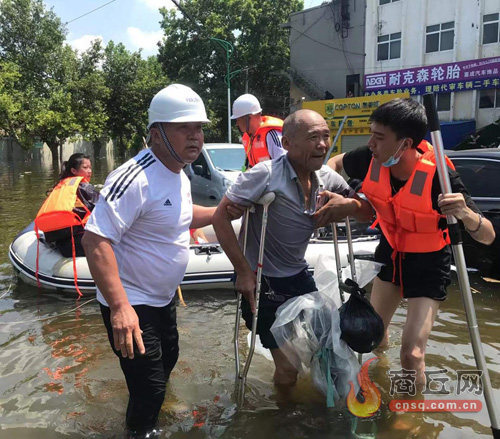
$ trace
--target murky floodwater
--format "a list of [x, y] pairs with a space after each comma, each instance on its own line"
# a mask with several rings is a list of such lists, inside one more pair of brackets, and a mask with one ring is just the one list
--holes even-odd
[[[7, 258], [8, 246], [16, 234], [32, 220], [53, 180], [52, 173], [32, 163], [4, 163], [0, 166], [0, 438], [122, 437], [127, 391], [116, 359], [110, 350], [96, 301], [79, 301], [40, 291], [17, 280]], [[258, 354], [254, 359], [249, 375], [246, 405], [238, 412], [232, 399], [234, 372], [232, 341], [235, 301], [230, 291], [205, 291], [184, 292], [187, 308], [178, 307], [181, 355], [168, 386], [167, 396], [160, 419], [164, 437], [175, 438], [319, 438], [375, 437], [380, 438], [485, 438], [490, 436], [489, 420], [482, 396], [483, 408], [479, 413], [454, 413], [396, 414], [388, 410], [390, 382], [387, 371], [399, 369], [399, 341], [406, 312], [403, 305], [395, 314], [390, 347], [371, 368], [371, 377], [382, 392], [382, 406], [374, 418], [357, 420], [344, 411], [326, 409], [323, 397], [314, 390], [307, 379], [302, 379], [289, 397], [278, 396], [272, 385], [273, 364]], [[446, 369], [451, 383], [457, 370], [476, 369], [459, 291], [454, 283], [439, 314], [428, 346], [427, 365], [431, 370]], [[497, 399], [500, 402], [500, 318], [500, 284], [488, 284], [474, 275], [470, 282], [478, 292], [474, 297], [484, 349]], [[107, 170], [95, 166], [94, 183], [103, 183]], [[467, 399], [477, 399], [475, 394], [466, 394]], [[442, 401], [442, 396], [431, 396]]]

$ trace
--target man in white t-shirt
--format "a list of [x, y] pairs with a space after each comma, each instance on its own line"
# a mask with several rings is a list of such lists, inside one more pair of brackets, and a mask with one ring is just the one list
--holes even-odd
[[83, 243], [90, 270], [98, 288], [97, 296], [111, 345], [119, 358], [130, 394], [126, 417], [127, 427], [133, 435], [153, 437], [159, 412], [164, 399], [166, 383], [178, 357], [178, 338], [174, 294], [185, 273], [189, 255], [190, 228], [199, 228], [211, 223], [214, 208], [203, 207], [192, 204], [189, 181], [182, 169], [185, 165], [194, 161], [200, 154], [204, 139], [202, 124], [208, 122], [204, 105], [200, 97], [191, 88], [173, 83], [156, 94], [149, 107], [149, 125], [150, 148], [144, 150], [110, 174], [101, 192], [100, 199], [87, 223]]

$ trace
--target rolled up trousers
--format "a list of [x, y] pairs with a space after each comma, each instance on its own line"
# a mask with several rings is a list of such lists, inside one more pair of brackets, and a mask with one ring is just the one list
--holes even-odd
[[133, 306], [138, 316], [144, 344], [146, 350], [144, 355], [140, 355], [134, 341], [134, 359], [123, 358], [120, 351], [116, 350], [114, 346], [113, 333], [110, 320], [110, 311], [109, 307], [101, 305], [101, 312], [108, 334], [109, 341], [114, 352], [119, 358], [121, 368], [124, 374], [129, 392], [129, 400], [126, 415], [126, 422], [129, 429], [137, 431], [151, 429], [156, 425], [158, 417], [165, 395], [166, 385], [171, 372], [177, 361], [179, 352], [175, 302], [173, 300], [169, 305], [162, 307], [153, 307], [145, 305], [137, 305]]

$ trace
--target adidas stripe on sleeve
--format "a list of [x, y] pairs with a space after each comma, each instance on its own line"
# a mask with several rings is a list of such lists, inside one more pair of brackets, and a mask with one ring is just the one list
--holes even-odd
[[145, 185], [141, 176], [144, 176], [143, 171], [157, 161], [151, 153], [147, 152], [141, 157], [139, 157], [137, 161], [133, 159], [127, 162], [109, 175], [101, 192], [101, 196], [86, 226], [87, 230], [109, 239], [115, 244], [120, 242], [122, 236], [140, 215], [145, 197], [144, 191], [147, 191], [147, 185]]

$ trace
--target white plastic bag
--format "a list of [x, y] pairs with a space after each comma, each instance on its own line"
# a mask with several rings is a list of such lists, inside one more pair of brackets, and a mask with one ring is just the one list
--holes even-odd
[[[278, 345], [290, 361], [299, 371], [304, 372], [310, 371], [314, 384], [327, 396], [327, 405], [330, 407], [345, 399], [350, 389], [350, 382], [354, 383], [356, 394], [359, 388], [356, 376], [359, 371], [359, 365], [356, 355], [340, 337], [340, 321], [338, 309], [341, 304], [335, 267], [334, 257], [322, 256], [318, 259], [315, 269], [314, 277], [318, 291], [290, 299], [278, 308], [275, 322], [270, 329]], [[356, 262], [356, 269], [359, 285], [364, 286], [373, 279], [380, 269], [380, 264], [361, 260]], [[346, 269], [344, 276], [349, 277], [351, 269]]]

